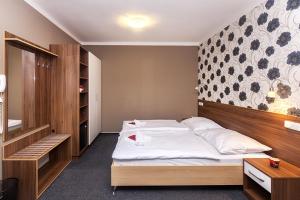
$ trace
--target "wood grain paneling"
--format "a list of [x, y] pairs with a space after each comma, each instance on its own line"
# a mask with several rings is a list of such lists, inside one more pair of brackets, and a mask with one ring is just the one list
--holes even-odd
[[[50, 124], [50, 105], [51, 79], [50, 69], [51, 71], [51, 61], [56, 59], [56, 55], [51, 53], [50, 51], [15, 35], [7, 32], [5, 32], [5, 73], [8, 77], [9, 70], [8, 61], [8, 49], [10, 45], [17, 47], [21, 50], [21, 63], [22, 73], [21, 77], [22, 87], [22, 128], [11, 132], [9, 134], [6, 125], [4, 129], [4, 141], [7, 141], [45, 125]], [[4, 114], [5, 118], [5, 124], [7, 124], [8, 114], [8, 104], [11, 102], [5, 102], [5, 110]], [[8, 90], [5, 91], [5, 99], [8, 99]]]
[[242, 166], [117, 166], [112, 163], [111, 170], [111, 186], [161, 186], [196, 185], [242, 185], [243, 179], [243, 173]]
[[53, 102], [51, 106], [51, 120], [52, 130], [59, 133], [72, 134], [72, 146], [73, 156], [79, 156], [80, 151], [79, 148], [79, 78], [80, 68], [79, 70], [80, 62], [80, 46], [78, 45], [64, 44], [66, 45], [50, 45], [50, 49], [54, 52], [60, 56], [52, 63], [51, 82], [51, 102]]
[[296, 117], [261, 111], [234, 106], [211, 102], [205, 101], [201, 101], [204, 105], [199, 107], [198, 112], [199, 116], [206, 117], [215, 121], [225, 128], [231, 129], [239, 132], [253, 138], [262, 143], [273, 148], [269, 155], [281, 158], [299, 167], [300, 167], [300, 136], [299, 132], [285, 128], [284, 125], [284, 120], [289, 120], [297, 122], [300, 122], [300, 119]]
[[[8, 43], [22, 49], [22, 57], [23, 97], [23, 118], [22, 120], [24, 129], [15, 134], [7, 134], [7, 127], [5, 127], [4, 137], [6, 141], [3, 145], [3, 178], [15, 177], [19, 179], [18, 199], [23, 200], [34, 200], [38, 198], [56, 178], [70, 162], [72, 158], [71, 152], [72, 148], [71, 134], [65, 135], [58, 133], [47, 137], [51, 132], [50, 128], [51, 110], [51, 106], [53, 102], [51, 102], [51, 65], [56, 64], [55, 59], [56, 55], [28, 41], [13, 35], [16, 39], [5, 39], [5, 73], [7, 73], [7, 45]], [[49, 156], [49, 162], [39, 169], [39, 161], [46, 156]], [[8, 104], [5, 103], [5, 120], [7, 123], [7, 114]], [[7, 100], [8, 93], [6, 92], [5, 96]]]
[[5, 172], [3, 175], [3, 179], [13, 177], [18, 178], [19, 182], [18, 189], [18, 199], [23, 200], [35, 200], [36, 195], [36, 191], [35, 189], [37, 186], [37, 172], [36, 174], [37, 169], [37, 165], [36, 161], [3, 161], [3, 171]]
[[35, 108], [36, 112], [35, 113], [37, 126], [42, 126], [46, 124], [50, 124], [50, 110], [51, 104], [50, 106], [51, 94], [51, 58], [46, 56], [42, 54], [37, 54], [36, 59], [36, 73], [35, 78], [36, 76], [35, 83]]
[[25, 131], [36, 127], [36, 119], [35, 112], [36, 114], [35, 99], [35, 79], [36, 75], [35, 70], [36, 70], [35, 59], [35, 54], [27, 51], [22, 51], [22, 63], [23, 79], [22, 84], [23, 82], [23, 102], [22, 109], [23, 107], [22, 126], [22, 130]]
[[[300, 168], [282, 160], [280, 164], [279, 168], [272, 168], [269, 164], [269, 159], [259, 158], [250, 158], [243, 160], [248, 163], [252, 166], [257, 169], [263, 174], [267, 175], [271, 180], [271, 194], [264, 189], [251, 178], [244, 173], [244, 190], [245, 194], [250, 198], [248, 199], [259, 200], [293, 200], [297, 199], [300, 195]], [[264, 181], [259, 183], [265, 182]]]

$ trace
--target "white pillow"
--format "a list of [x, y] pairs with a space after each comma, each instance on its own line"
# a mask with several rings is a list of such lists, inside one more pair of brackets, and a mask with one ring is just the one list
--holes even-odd
[[205, 130], [219, 128], [223, 128], [215, 122], [209, 119], [202, 117], [193, 117], [182, 121], [181, 123], [187, 126], [192, 130], [194, 131], [199, 130]]
[[271, 148], [267, 146], [262, 144], [255, 140], [249, 137], [232, 130], [221, 128], [217, 128], [219, 129], [212, 129], [204, 131], [200, 131], [196, 132], [196, 134], [202, 136], [207, 142], [213, 146], [222, 154], [239, 154], [254, 153], [258, 153], [272, 150]]

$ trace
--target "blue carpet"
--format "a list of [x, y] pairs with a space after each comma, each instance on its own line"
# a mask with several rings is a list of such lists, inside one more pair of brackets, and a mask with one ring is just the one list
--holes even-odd
[[112, 161], [111, 156], [117, 141], [117, 134], [101, 134], [87, 150], [81, 158], [73, 161], [71, 163], [41, 197], [40, 200], [121, 200], [247, 200], [240, 187], [120, 187], [118, 188], [115, 196], [112, 195], [112, 191], [110, 185], [110, 168]]

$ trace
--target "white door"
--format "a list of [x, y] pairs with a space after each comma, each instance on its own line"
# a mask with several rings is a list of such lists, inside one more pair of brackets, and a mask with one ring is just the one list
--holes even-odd
[[89, 143], [90, 145], [93, 141], [101, 131], [101, 60], [91, 53], [89, 51]]

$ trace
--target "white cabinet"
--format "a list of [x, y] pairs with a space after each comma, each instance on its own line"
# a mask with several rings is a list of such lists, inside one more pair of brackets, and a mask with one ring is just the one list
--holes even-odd
[[89, 143], [90, 145], [93, 141], [101, 131], [101, 60], [91, 53], [89, 51], [89, 132]]

